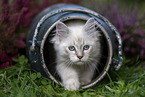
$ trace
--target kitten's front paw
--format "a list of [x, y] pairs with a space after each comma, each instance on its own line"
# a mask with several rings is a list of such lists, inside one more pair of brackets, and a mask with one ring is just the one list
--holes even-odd
[[80, 86], [80, 82], [78, 80], [72, 79], [68, 79], [64, 84], [65, 89], [70, 90], [68, 91], [78, 90]]

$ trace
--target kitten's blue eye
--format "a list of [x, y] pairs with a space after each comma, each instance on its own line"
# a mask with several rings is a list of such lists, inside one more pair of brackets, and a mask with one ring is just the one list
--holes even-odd
[[89, 45], [85, 45], [83, 48], [83, 50], [87, 50], [91, 47]]
[[74, 51], [75, 49], [75, 47], [74, 46], [70, 46], [68, 47], [70, 51]]

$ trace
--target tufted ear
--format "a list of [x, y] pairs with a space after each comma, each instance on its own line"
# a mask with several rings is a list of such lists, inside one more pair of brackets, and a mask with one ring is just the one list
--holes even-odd
[[93, 37], [97, 37], [96, 23], [95, 22], [94, 18], [89, 18], [86, 23], [84, 27], [85, 33], [89, 34], [88, 35], [88, 36]]
[[61, 40], [67, 37], [69, 33], [69, 29], [64, 23], [60, 22], [56, 24], [56, 33], [57, 37]]
[[60, 42], [67, 37], [68, 37], [69, 33], [69, 29], [64, 23], [60, 22], [59, 21], [56, 25], [56, 34], [55, 37], [50, 41], [54, 43], [54, 42], [58, 42], [59, 43]]

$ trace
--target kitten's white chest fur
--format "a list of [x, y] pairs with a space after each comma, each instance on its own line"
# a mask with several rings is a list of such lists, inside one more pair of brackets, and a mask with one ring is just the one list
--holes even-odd
[[52, 42], [54, 43], [54, 47], [56, 51], [57, 57], [57, 61], [56, 70], [58, 73], [60, 77], [65, 88], [65, 89], [70, 90], [75, 90], [79, 89], [80, 85], [83, 84], [89, 83], [91, 80], [100, 58], [100, 46], [99, 33], [96, 31], [95, 26], [95, 20], [92, 18], [90, 18], [86, 23], [84, 22], [79, 21], [75, 22], [72, 22], [65, 24], [61, 22], [59, 22], [56, 26], [56, 34], [51, 41]]

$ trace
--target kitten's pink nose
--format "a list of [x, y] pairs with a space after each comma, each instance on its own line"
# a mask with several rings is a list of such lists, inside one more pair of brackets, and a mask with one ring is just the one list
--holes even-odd
[[80, 59], [82, 59], [84, 57], [82, 56], [76, 56]]

